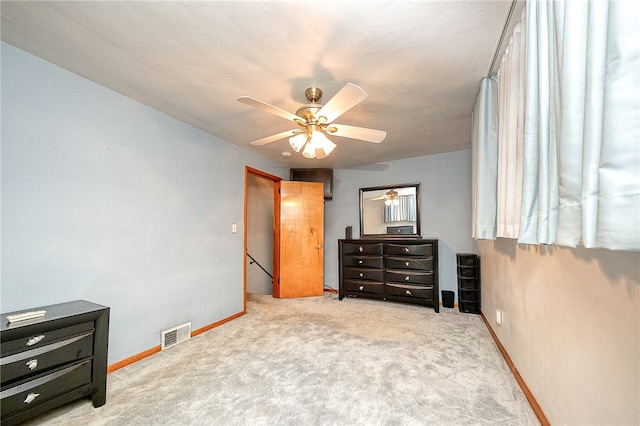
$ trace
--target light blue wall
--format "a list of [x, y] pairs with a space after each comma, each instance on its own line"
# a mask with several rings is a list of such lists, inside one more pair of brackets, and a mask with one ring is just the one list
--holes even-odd
[[[290, 171], [215, 137], [6, 44], [2, 42], [2, 127], [1, 131], [2, 247], [0, 309], [5, 312], [78, 299], [85, 299], [112, 307], [109, 362], [111, 364], [159, 345], [160, 331], [190, 320], [196, 329], [242, 311], [244, 165], [287, 179]], [[470, 151], [462, 151], [349, 169], [334, 170], [333, 199], [325, 203], [325, 286], [338, 288], [337, 238], [344, 238], [344, 228], [350, 224], [358, 236], [358, 189], [362, 187], [408, 182], [421, 182], [422, 235], [440, 239], [440, 279], [442, 289], [456, 289], [455, 252], [474, 250], [470, 234]], [[238, 234], [230, 233], [230, 224], [238, 223]]]
[[[288, 169], [277, 169], [273, 164], [195, 128], [15, 48], [2, 43], [2, 259], [0, 305], [3, 313], [82, 298], [111, 307], [109, 363], [114, 363], [160, 344], [160, 331], [191, 320], [194, 330], [243, 310], [243, 193], [245, 164], [281, 177], [288, 176]], [[231, 223], [238, 223], [238, 234], [231, 234]]]
[[[325, 286], [338, 289], [338, 255], [337, 240], [345, 237], [345, 226], [353, 226], [353, 236], [357, 238], [359, 234], [359, 188], [364, 187], [420, 182], [421, 235], [425, 238], [437, 238], [439, 242], [439, 268], [440, 290], [457, 290], [456, 252], [475, 252], [475, 244], [471, 237], [471, 158], [470, 149], [454, 152], [370, 165], [358, 168], [334, 170], [333, 199], [325, 203]], [[394, 139], [390, 138], [385, 143], [392, 144]]]

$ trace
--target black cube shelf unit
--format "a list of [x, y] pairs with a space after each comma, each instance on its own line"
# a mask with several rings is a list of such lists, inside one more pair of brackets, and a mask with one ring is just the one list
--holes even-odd
[[477, 254], [468, 253], [457, 253], [458, 289], [458, 306], [460, 312], [479, 314], [481, 313], [480, 269], [479, 260]]

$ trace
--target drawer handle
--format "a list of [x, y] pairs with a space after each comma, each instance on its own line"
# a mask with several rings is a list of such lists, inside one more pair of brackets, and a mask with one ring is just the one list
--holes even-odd
[[363, 252], [363, 248], [361, 245], [359, 248], [359, 252]]
[[24, 402], [28, 404], [34, 401], [40, 394], [34, 393], [29, 393], [24, 401]]
[[359, 276], [362, 277], [363, 277], [363, 273], [359, 273]]
[[410, 290], [406, 290], [406, 294], [409, 295], [411, 295], [412, 294]]
[[359, 286], [359, 288], [361, 291], [365, 288], [363, 286]]
[[26, 364], [29, 368], [31, 370], [35, 370], [33, 369], [37, 368], [38, 363], [37, 359], [31, 359], [33, 360], [29, 360]]
[[363, 260], [359, 260], [358, 263], [361, 264], [363, 263]]
[[405, 281], [409, 281], [410, 279], [409, 275], [408, 277], [407, 275], [405, 278]]
[[406, 264], [404, 265], [409, 266], [410, 262], [409, 263], [408, 261], [404, 263]]
[[409, 248], [407, 247], [404, 248], [404, 249], [407, 254], [409, 252]]
[[31, 346], [36, 344], [38, 343], [45, 338], [45, 335], [39, 335], [41, 336], [36, 336], [29, 339], [26, 344], [27, 346]]

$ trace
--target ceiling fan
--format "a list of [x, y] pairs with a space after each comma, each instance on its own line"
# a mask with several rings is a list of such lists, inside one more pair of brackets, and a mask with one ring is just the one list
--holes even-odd
[[301, 106], [294, 114], [280, 108], [248, 96], [238, 98], [239, 102], [261, 109], [296, 123], [298, 128], [286, 131], [251, 142], [251, 144], [256, 146], [268, 144], [288, 137], [290, 145], [296, 152], [302, 151], [302, 155], [307, 158], [326, 158], [336, 146], [326, 135], [338, 136], [375, 143], [381, 143], [387, 135], [385, 131], [333, 123], [334, 120], [364, 100], [368, 95], [363, 89], [351, 83], [347, 83], [339, 92], [324, 105], [320, 104], [322, 92], [318, 87], [311, 87], [305, 90], [305, 96], [309, 103]]

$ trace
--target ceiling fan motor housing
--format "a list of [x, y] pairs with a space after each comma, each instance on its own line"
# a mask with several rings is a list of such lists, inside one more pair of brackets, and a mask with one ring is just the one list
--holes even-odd
[[306, 89], [305, 94], [306, 99], [311, 103], [319, 103], [320, 100], [322, 96], [322, 90], [316, 87], [310, 87]]

